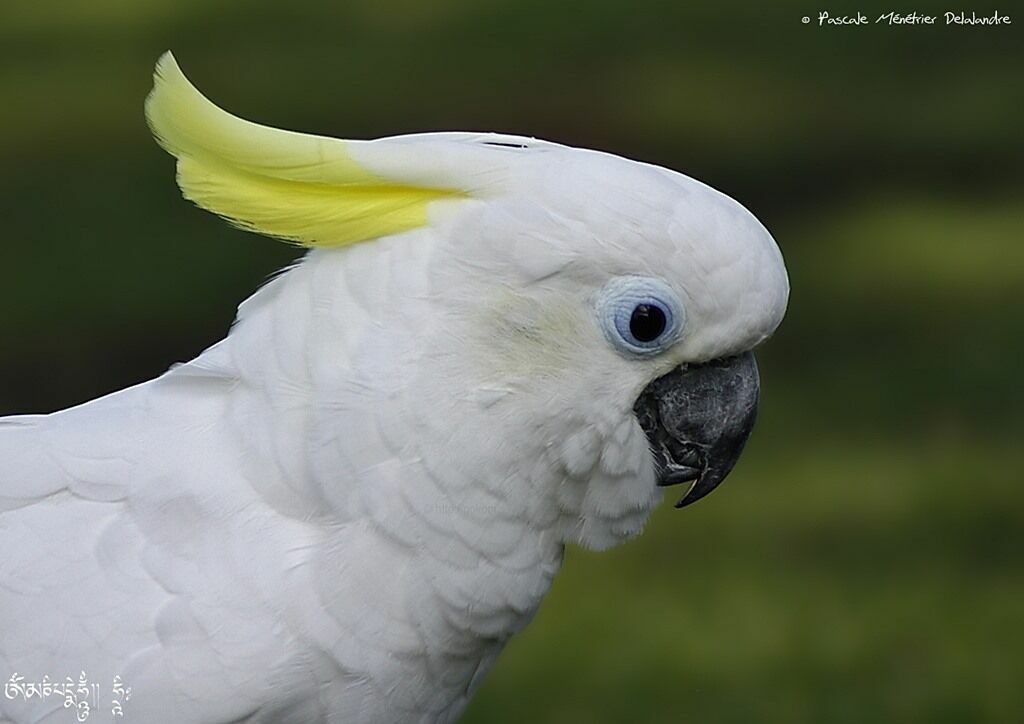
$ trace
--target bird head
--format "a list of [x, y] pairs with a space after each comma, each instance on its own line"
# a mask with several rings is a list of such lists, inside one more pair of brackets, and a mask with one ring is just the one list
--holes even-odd
[[178, 181], [187, 198], [247, 229], [312, 247], [307, 263], [341, 264], [357, 250], [388, 249], [379, 264], [400, 267], [408, 283], [392, 285], [374, 346], [403, 401], [390, 414], [406, 421], [395, 447], [433, 470], [449, 498], [483, 500], [557, 532], [560, 539], [598, 549], [638, 533], [666, 485], [687, 485], [677, 507], [696, 501], [718, 486], [734, 466], [754, 424], [760, 384], [753, 349], [774, 332], [785, 312], [789, 289], [783, 258], [771, 236], [752, 214], [731, 198], [681, 173], [611, 155], [522, 137], [480, 133], [431, 133], [352, 142], [254, 125], [220, 110], [191, 86], [169, 54], [158, 65], [155, 88], [147, 103], [147, 117], [160, 143], [178, 159]]

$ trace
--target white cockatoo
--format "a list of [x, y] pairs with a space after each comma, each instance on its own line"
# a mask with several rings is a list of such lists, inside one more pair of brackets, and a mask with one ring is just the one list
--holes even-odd
[[274, 129], [233, 117], [201, 96], [168, 54], [160, 60], [146, 110], [155, 137], [177, 160], [177, 180], [186, 198], [240, 226], [310, 248], [302, 260], [245, 301], [227, 338], [154, 380], [56, 414], [0, 418], [0, 662], [2, 722], [70, 721], [87, 706], [103, 718], [113, 706], [134, 722], [434, 722], [455, 720], [510, 637], [527, 625], [558, 570], [566, 543], [602, 550], [638, 534], [667, 484], [690, 483], [679, 506], [709, 493], [733, 467], [752, 426], [759, 392], [753, 349], [777, 328], [787, 304], [788, 280], [781, 254], [766, 228], [734, 200], [680, 173], [610, 155], [517, 136], [442, 132], [351, 142]]

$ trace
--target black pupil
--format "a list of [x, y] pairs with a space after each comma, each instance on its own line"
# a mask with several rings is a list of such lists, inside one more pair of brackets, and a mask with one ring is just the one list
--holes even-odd
[[666, 325], [666, 317], [664, 312], [657, 306], [645, 304], [640, 304], [634, 309], [630, 321], [630, 331], [634, 338], [641, 342], [650, 342], [655, 340], [664, 332]]

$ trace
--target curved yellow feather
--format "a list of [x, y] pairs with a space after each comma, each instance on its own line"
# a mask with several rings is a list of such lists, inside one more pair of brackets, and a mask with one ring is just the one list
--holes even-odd
[[243, 228], [309, 246], [340, 246], [405, 231], [427, 224], [427, 204], [436, 199], [463, 196], [461, 191], [407, 185], [377, 176], [358, 165], [346, 150], [347, 141], [265, 127], [233, 116], [209, 101], [185, 77], [170, 51], [162, 56], [156, 67], [153, 89], [146, 101], [146, 118], [158, 142], [178, 160], [177, 181], [185, 198]]

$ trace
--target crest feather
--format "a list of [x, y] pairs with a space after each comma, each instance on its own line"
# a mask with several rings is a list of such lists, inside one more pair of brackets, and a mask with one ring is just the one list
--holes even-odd
[[220, 215], [241, 228], [310, 246], [341, 246], [416, 228], [427, 224], [427, 205], [434, 200], [466, 195], [457, 189], [412, 185], [376, 175], [355, 161], [347, 149], [355, 142], [276, 129], [252, 123], [225, 112], [202, 95], [186, 78], [171, 53], [164, 54], [156, 66], [153, 89], [146, 101], [146, 118], [158, 142], [177, 159], [177, 180], [184, 196], [199, 206]]

